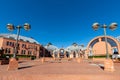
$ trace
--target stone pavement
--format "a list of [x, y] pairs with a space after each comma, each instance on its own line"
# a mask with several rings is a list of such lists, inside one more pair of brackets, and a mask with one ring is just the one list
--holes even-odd
[[75, 60], [70, 61], [64, 60], [59, 61], [55, 61], [51, 59], [47, 60], [47, 61], [43, 63], [42, 64], [41, 60], [28, 61], [19, 62], [19, 69], [14, 71], [7, 71], [7, 69], [8, 65], [0, 65], [0, 80], [120, 80], [120, 63], [116, 63], [114, 64], [115, 66], [115, 71], [113, 72], [108, 72], [103, 70], [102, 66], [104, 65], [98, 62], [94, 62], [90, 60], [83, 60], [79, 63]]

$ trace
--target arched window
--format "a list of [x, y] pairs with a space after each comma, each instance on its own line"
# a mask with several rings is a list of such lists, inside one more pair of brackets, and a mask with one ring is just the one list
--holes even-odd
[[94, 45], [95, 44], [100, 41], [97, 39], [95, 39], [95, 40], [91, 42], [90, 46], [93, 47]]
[[[113, 47], [116, 47], [117, 45], [115, 41], [109, 38], [107, 38], [107, 42]], [[101, 37], [101, 41], [105, 41], [105, 40], [104, 36], [102, 39]]]

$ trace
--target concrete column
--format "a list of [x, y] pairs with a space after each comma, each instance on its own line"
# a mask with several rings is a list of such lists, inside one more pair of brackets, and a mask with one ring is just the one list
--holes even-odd
[[68, 57], [66, 55], [66, 51], [64, 51], [64, 58]]
[[111, 72], [115, 71], [114, 66], [114, 64], [112, 60], [110, 59], [106, 59], [104, 62], [104, 70], [106, 71], [110, 71]]
[[70, 54], [70, 58], [73, 58], [73, 50]]
[[76, 54], [76, 58], [78, 58], [79, 57], [77, 51]]
[[58, 58], [60, 58], [60, 50], [57, 55]]

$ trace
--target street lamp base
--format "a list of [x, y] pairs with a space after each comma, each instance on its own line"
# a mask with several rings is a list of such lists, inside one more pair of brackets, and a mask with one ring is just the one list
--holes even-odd
[[77, 62], [80, 63], [82, 59], [81, 58], [77, 58]]
[[104, 62], [104, 70], [107, 71], [111, 71], [111, 72], [115, 71], [114, 66], [114, 64], [112, 60], [110, 59], [106, 59]]
[[9, 64], [7, 70], [17, 70], [18, 68], [18, 60], [17, 62], [16, 58], [11, 58], [9, 62]]
[[42, 63], [46, 62], [45, 61], [45, 58], [44, 57], [41, 59]]

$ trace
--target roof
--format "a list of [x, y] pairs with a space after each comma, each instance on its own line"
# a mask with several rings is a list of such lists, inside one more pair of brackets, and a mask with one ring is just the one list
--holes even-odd
[[81, 49], [81, 50], [84, 49], [80, 46], [76, 45], [77, 46], [72, 45], [70, 46], [69, 46], [64, 50], [69, 51], [76, 51], [77, 49], [77, 51]]
[[[39, 44], [40, 43], [35, 40], [35, 39], [23, 36], [19, 35], [19, 36], [18, 40], [22, 40], [26, 42], [35, 43]], [[4, 34], [2, 33], [1, 35], [0, 33], [0, 37], [8, 38], [15, 39], [17, 38], [17, 35], [15, 34], [6, 34], [8, 33]]]
[[43, 46], [48, 50], [58, 50], [58, 48], [57, 47], [53, 45], [48, 45], [50, 46]]
[[120, 43], [120, 36], [118, 36], [114, 39], [117, 39]]

